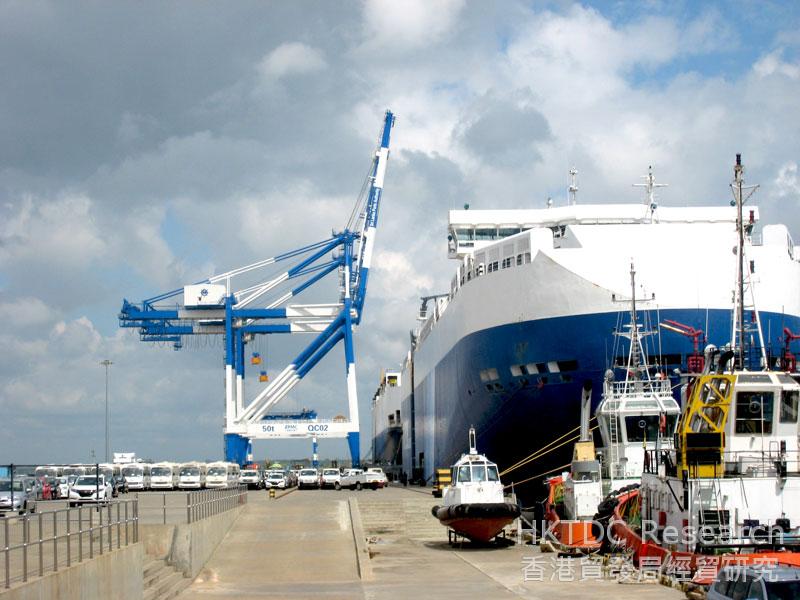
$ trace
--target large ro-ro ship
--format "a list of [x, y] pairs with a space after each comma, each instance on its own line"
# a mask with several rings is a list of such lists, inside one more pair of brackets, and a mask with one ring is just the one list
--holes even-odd
[[[398, 370], [385, 369], [372, 403], [373, 458], [398, 475], [431, 482], [435, 468], [450, 465], [464, 452], [464, 434], [472, 425], [478, 433], [478, 445], [497, 462], [506, 483], [514, 483], [521, 495], [532, 498], [542, 494], [535, 485], [547, 472], [570, 462], [572, 443], [550, 444], [579, 423], [582, 391], [591, 388], [593, 413], [600, 401], [606, 370], [624, 365], [628, 349], [615, 343], [614, 332], [622, 327], [630, 291], [629, 264], [636, 262], [639, 308], [655, 333], [647, 338], [661, 375], [671, 378], [678, 399], [679, 377], [693, 351], [692, 340], [657, 325], [667, 322], [684, 324], [684, 330], [703, 331], [703, 341], [720, 344], [731, 339], [733, 298], [738, 279], [732, 254], [737, 248], [736, 208], [729, 206], [659, 206], [655, 197], [656, 184], [652, 171], [645, 178], [645, 202], [628, 204], [585, 204], [577, 202], [575, 181], [570, 187], [569, 201], [563, 206], [514, 210], [450, 210], [447, 253], [459, 264], [445, 294], [424, 298], [418, 328], [412, 333], [409, 351]], [[772, 367], [784, 367], [792, 332], [800, 332], [800, 255], [785, 224], [761, 224], [757, 206], [746, 206], [744, 212], [749, 278], [758, 291], [759, 313], [747, 312], [747, 320], [759, 317], [764, 340], [753, 340], [752, 348], [764, 347]], [[510, 469], [543, 447], [538, 457], [517, 468]]]

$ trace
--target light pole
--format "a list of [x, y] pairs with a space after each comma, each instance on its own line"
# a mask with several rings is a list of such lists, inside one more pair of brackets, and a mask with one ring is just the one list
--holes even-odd
[[109, 406], [108, 402], [109, 382], [109, 367], [114, 363], [108, 359], [106, 359], [100, 362], [100, 365], [105, 367], [105, 463], [110, 463], [109, 425]]

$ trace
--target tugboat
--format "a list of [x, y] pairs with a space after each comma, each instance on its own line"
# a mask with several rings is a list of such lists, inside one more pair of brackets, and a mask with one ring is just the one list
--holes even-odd
[[737, 154], [733, 187], [738, 216], [736, 257], [738, 262], [731, 343], [723, 350], [707, 346], [705, 372], [690, 379], [677, 433], [675, 449], [648, 450], [640, 487], [618, 495], [613, 512], [612, 533], [632, 553], [637, 564], [645, 557], [660, 561], [665, 569], [695, 574], [695, 583], [707, 584], [713, 576], [706, 567], [770, 562], [800, 567], [800, 450], [798, 420], [800, 385], [789, 373], [769, 369], [757, 312], [750, 264], [746, 257], [751, 231], [742, 221], [743, 185], [741, 156]]
[[616, 332], [617, 336], [630, 340], [624, 379], [616, 382], [614, 370], [606, 370], [602, 399], [595, 412], [603, 443], [602, 455], [604, 490], [606, 494], [639, 483], [650, 451], [671, 449], [680, 409], [672, 394], [671, 383], [665, 373], [650, 364], [643, 338], [654, 333], [646, 328], [646, 318], [641, 326], [638, 320], [636, 290], [636, 272], [631, 262], [630, 271], [631, 291], [629, 332]]
[[505, 501], [497, 464], [490, 462], [484, 455], [477, 453], [475, 429], [469, 428], [469, 453], [463, 455], [452, 467], [452, 484], [444, 488], [443, 499], [445, 505], [432, 507], [432, 513], [448, 530], [448, 540], [450, 540], [451, 532], [475, 542], [487, 543], [496, 538], [506, 525], [519, 516], [520, 510], [517, 505]]
[[[575, 446], [570, 471], [548, 480], [549, 491], [545, 506], [545, 515], [556, 542], [556, 549], [563, 554], [579, 554], [598, 551], [602, 546], [592, 527], [599, 505], [616, 494], [638, 487], [646, 463], [647, 451], [671, 449], [673, 436], [680, 410], [672, 395], [669, 378], [650, 364], [643, 338], [651, 333], [638, 320], [635, 269], [631, 263], [630, 273], [631, 289], [630, 322], [625, 331], [614, 332], [616, 336], [630, 340], [626, 364], [620, 366], [625, 372], [624, 378], [616, 382], [614, 371], [609, 369], [606, 374], [602, 399], [595, 413], [604, 446], [596, 453], [589, 427], [591, 386], [585, 386], [583, 392], [580, 437]], [[613, 502], [605, 504], [613, 507]]]

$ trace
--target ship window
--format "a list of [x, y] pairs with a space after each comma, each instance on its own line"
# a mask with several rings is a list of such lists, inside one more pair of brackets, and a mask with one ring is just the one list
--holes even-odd
[[518, 254], [516, 258], [516, 265], [518, 266], [523, 264], [523, 256], [522, 254]]
[[625, 421], [627, 437], [627, 442], [655, 441], [658, 435], [659, 427], [659, 415], [644, 415], [642, 416], [631, 416], [625, 417]]
[[510, 367], [510, 371], [512, 375], [512, 376], [517, 377], [522, 375], [521, 367], [518, 365], [511, 365]]
[[530, 263], [531, 261], [531, 254], [530, 252], [526, 252], [524, 255], [524, 262], [526, 263]]
[[477, 229], [475, 232], [475, 240], [492, 240], [496, 238], [496, 229]]
[[752, 392], [739, 392], [736, 397], [736, 406], [735, 433], [746, 435], [772, 433], [773, 409], [774, 394], [771, 392], [756, 391]]
[[780, 422], [785, 423], [797, 423], [798, 419], [798, 401], [800, 394], [797, 390], [783, 390], [781, 395], [780, 416]]
[[498, 380], [499, 376], [498, 372], [496, 368], [490, 368], [481, 370], [479, 374], [482, 382], [488, 382]]
[[546, 373], [548, 372], [548, 368], [546, 363], [536, 363], [536, 371], [539, 373]]
[[506, 237], [520, 233], [520, 228], [501, 228], [498, 233], [500, 238]]
[[499, 481], [499, 476], [497, 468], [495, 465], [489, 465], [487, 468], [487, 480], [491, 482], [495, 482]]
[[502, 268], [504, 269], [509, 268], [513, 265], [512, 264], [513, 259], [511, 257], [507, 258], [504, 258], [502, 262]]
[[493, 262], [489, 264], [488, 271], [490, 272], [497, 271], [498, 269], [498, 265], [499, 265], [498, 261], [493, 261]]
[[493, 387], [492, 384], [486, 384], [485, 386], [487, 390], [487, 391], [491, 392], [493, 391]]
[[472, 465], [472, 480], [476, 482], [481, 482], [486, 480], [486, 467], [483, 465]]
[[463, 465], [458, 468], [458, 476], [457, 480], [460, 484], [460, 482], [470, 482], [471, 480], [470, 469], [470, 465]]
[[578, 362], [575, 360], [567, 360], [563, 361], [557, 361], [557, 364], [560, 371], [573, 371], [578, 370]]
[[466, 240], [474, 240], [474, 230], [470, 228], [466, 228], [464, 229], [457, 229], [456, 234], [459, 241]]

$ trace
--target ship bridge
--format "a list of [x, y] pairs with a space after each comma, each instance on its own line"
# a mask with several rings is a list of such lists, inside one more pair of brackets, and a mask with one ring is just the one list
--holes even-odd
[[[660, 207], [654, 204], [623, 204], [587, 205], [572, 205], [534, 209], [476, 210], [469, 209], [448, 211], [448, 258], [461, 259], [499, 240], [533, 229], [550, 229], [557, 238], [569, 225], [608, 225], [649, 223], [653, 222], [678, 224], [707, 223], [736, 223], [736, 210], [732, 207]], [[759, 220], [758, 207], [749, 207], [751, 224]]]

